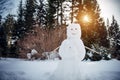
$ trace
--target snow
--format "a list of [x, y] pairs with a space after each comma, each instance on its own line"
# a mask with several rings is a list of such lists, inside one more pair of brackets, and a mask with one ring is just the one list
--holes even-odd
[[51, 51], [49, 52], [44, 52], [43, 51], [42, 56], [46, 58], [44, 59], [51, 60], [59, 60], [60, 58], [60, 56], [57, 51]]
[[27, 53], [27, 57], [29, 61], [30, 60], [32, 55], [30, 54], [32, 53]]
[[64, 40], [60, 46], [59, 51], [59, 55], [60, 55], [62, 59], [59, 63], [57, 68], [50, 79], [53, 80], [73, 80], [84, 79], [78, 74], [81, 74], [81, 69], [78, 67], [82, 67], [81, 66], [80, 62], [84, 59], [85, 55], [85, 47], [81, 39], [80, 40], [81, 36], [81, 28], [79, 24], [71, 23], [73, 24], [70, 24], [67, 28], [67, 38]]
[[93, 56], [92, 52], [90, 52], [88, 53], [89, 57], [92, 57]]
[[38, 53], [37, 50], [33, 49], [31, 51], [32, 56], [33, 55]]
[[83, 60], [85, 56], [86, 50], [85, 52], [85, 47], [82, 40], [80, 39], [81, 37], [81, 28], [79, 24], [73, 23], [69, 25], [68, 24], [67, 31], [67, 37], [62, 43], [60, 46], [59, 53], [62, 58], [62, 59], [77, 60], [78, 59]]
[[37, 50], [33, 49], [32, 48], [31, 53], [27, 53], [26, 55], [28, 60], [32, 60], [32, 56], [33, 56], [38, 53]]
[[[61, 60], [50, 60], [40, 61], [42, 60], [38, 61], [37, 60], [33, 61], [29, 61], [21, 59], [17, 59], [11, 58], [3, 59], [3, 57], [0, 61], [0, 80], [51, 80], [52, 73], [53, 74], [56, 70], [57, 68], [58, 70], [58, 64], [59, 64]], [[82, 66], [78, 68], [82, 70], [81, 74], [77, 75], [83, 77], [84, 79], [85, 80], [120, 80], [120, 75], [119, 77], [120, 71], [120, 62], [116, 60], [112, 59], [114, 60], [107, 61], [103, 60], [102, 61], [90, 62], [83, 61], [80, 63]], [[69, 72], [71, 71], [69, 67], [68, 68]], [[60, 77], [62, 75], [55, 75]], [[67, 80], [67, 76], [65, 80]], [[53, 76], [52, 79], [54, 78]]]

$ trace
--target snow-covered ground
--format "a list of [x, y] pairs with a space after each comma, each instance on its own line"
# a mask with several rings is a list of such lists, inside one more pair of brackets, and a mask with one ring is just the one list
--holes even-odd
[[[18, 59], [12, 59], [9, 58], [5, 59], [1, 59], [0, 62], [0, 80], [50, 80], [50, 78], [49, 78], [54, 72], [57, 68], [59, 61], [60, 60], [48, 60], [42, 61], [38, 60], [34, 61], [30, 61]], [[84, 75], [84, 80], [120, 80], [120, 61], [114, 60], [106, 61], [102, 60], [102, 61], [91, 62], [87, 61], [88, 62], [84, 61], [80, 64], [83, 66], [82, 69], [82, 75]], [[81, 80], [80, 78], [79, 80]]]

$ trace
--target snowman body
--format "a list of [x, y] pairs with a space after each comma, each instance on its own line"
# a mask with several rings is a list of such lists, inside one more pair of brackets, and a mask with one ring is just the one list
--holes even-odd
[[61, 55], [62, 60], [72, 60], [72, 59], [76, 60], [80, 60], [80, 61], [84, 59], [86, 51], [85, 52], [85, 47], [82, 40], [80, 39], [81, 37], [81, 29], [79, 24], [72, 24], [68, 26], [67, 29], [67, 39], [64, 40], [61, 45], [59, 51], [60, 57]]
[[84, 80], [81, 75], [83, 71], [82, 70], [81, 60], [83, 60], [85, 56], [85, 48], [83, 43], [81, 39], [80, 40], [81, 34], [81, 30], [79, 24], [70, 24], [67, 28], [67, 39], [64, 40], [61, 45], [59, 49], [59, 55], [61, 56], [62, 60], [60, 60], [57, 67], [55, 71], [49, 79], [52, 80]]

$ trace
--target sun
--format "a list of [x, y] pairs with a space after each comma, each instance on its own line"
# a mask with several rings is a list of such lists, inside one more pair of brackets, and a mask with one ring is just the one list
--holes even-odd
[[84, 23], [85, 22], [89, 22], [90, 21], [90, 17], [89, 19], [88, 15], [85, 15], [83, 18]]

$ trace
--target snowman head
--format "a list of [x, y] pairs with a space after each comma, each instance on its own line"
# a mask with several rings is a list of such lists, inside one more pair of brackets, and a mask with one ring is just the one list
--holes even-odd
[[67, 38], [81, 38], [81, 29], [80, 25], [76, 23], [74, 23], [70, 24], [67, 28]]

